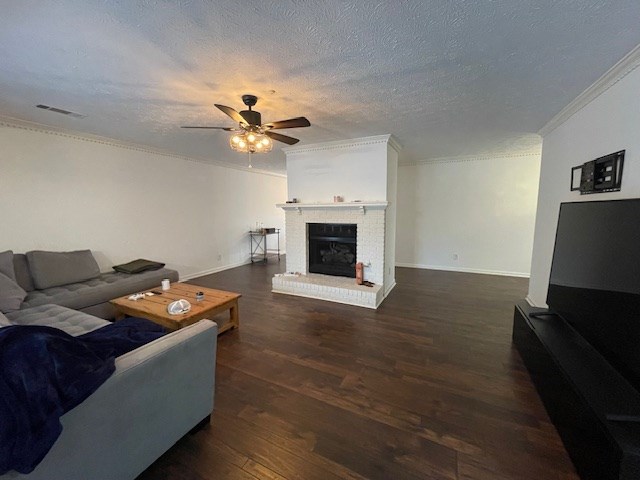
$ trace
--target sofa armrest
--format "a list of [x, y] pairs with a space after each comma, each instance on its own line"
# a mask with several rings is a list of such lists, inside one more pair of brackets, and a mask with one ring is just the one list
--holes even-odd
[[157, 356], [162, 354], [165, 350], [179, 347], [181, 343], [209, 329], [216, 329], [213, 333], [217, 336], [218, 327], [216, 323], [209, 320], [201, 320], [201, 321], [170, 333], [154, 341], [140, 347], [117, 358], [115, 363], [116, 369], [115, 375], [121, 375], [138, 364], [151, 361]]
[[116, 359], [116, 370], [110, 378], [82, 403], [62, 417], [63, 432], [45, 458], [30, 475], [22, 475], [11, 472], [1, 477], [34, 480], [87, 480], [110, 480], [118, 478], [135, 478], [191, 429], [210, 414], [213, 408], [217, 335], [217, 324], [207, 319], [169, 334]]

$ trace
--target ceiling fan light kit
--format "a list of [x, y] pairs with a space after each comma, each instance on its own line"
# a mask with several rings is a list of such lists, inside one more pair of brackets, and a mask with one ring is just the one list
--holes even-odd
[[239, 132], [231, 136], [229, 144], [232, 150], [242, 153], [266, 153], [272, 150], [272, 142], [266, 135], [250, 132]]
[[242, 153], [266, 153], [272, 150], [274, 140], [291, 145], [298, 143], [298, 139], [274, 132], [271, 130], [292, 128], [309, 127], [310, 123], [304, 116], [281, 121], [262, 124], [261, 113], [251, 109], [257, 103], [258, 97], [247, 94], [242, 96], [243, 102], [249, 109], [238, 112], [229, 106], [214, 104], [217, 108], [238, 123], [238, 128], [195, 126], [185, 126], [181, 128], [202, 129], [216, 129], [234, 132], [228, 141], [232, 150]]

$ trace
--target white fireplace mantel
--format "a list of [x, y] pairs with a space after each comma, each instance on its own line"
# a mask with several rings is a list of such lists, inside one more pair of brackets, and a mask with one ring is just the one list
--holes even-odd
[[300, 213], [304, 210], [321, 209], [330, 209], [335, 210], [339, 209], [346, 210], [344, 209], [359, 210], [366, 214], [366, 209], [386, 209], [390, 202], [382, 201], [378, 202], [345, 202], [323, 203], [291, 203], [277, 204], [276, 206], [286, 211], [288, 210], [292, 211], [294, 210]]

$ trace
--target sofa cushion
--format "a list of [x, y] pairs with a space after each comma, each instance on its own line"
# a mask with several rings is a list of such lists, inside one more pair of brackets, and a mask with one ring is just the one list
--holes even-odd
[[13, 280], [4, 274], [0, 272], [0, 311], [6, 313], [20, 309], [21, 305], [28, 293], [23, 289]]
[[111, 323], [111, 322], [74, 310], [57, 305], [48, 304], [7, 313], [7, 317], [12, 324], [17, 325], [33, 325], [54, 327], [64, 331], [73, 336], [77, 336], [95, 330]]
[[28, 263], [27, 258], [25, 254], [13, 254], [13, 262], [15, 274], [15, 280], [25, 291], [29, 292], [35, 289], [31, 275], [29, 271]]
[[36, 288], [43, 289], [80, 282], [98, 277], [100, 273], [98, 265], [90, 250], [78, 250], [80, 251], [64, 252], [32, 251], [26, 253], [31, 274]]
[[12, 325], [12, 324], [9, 320], [4, 314], [5, 313], [0, 312], [0, 327], [2, 327]]
[[8, 277], [15, 281], [16, 279], [14, 265], [13, 260], [14, 254], [12, 250], [8, 250], [0, 253], [0, 273], [2, 273]]
[[23, 308], [52, 303], [75, 309], [82, 309], [105, 302], [115, 298], [155, 287], [160, 288], [161, 279], [169, 278], [173, 281], [178, 281], [178, 273], [174, 270], [166, 269], [154, 270], [133, 275], [115, 272], [101, 274], [96, 278], [86, 281], [29, 292], [23, 304]]

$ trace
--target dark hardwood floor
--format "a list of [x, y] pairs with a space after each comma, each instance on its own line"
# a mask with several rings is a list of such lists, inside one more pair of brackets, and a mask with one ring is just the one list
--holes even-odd
[[510, 337], [514, 303], [526, 295], [527, 279], [398, 268], [396, 288], [377, 311], [321, 301], [270, 293], [271, 275], [284, 269], [284, 260], [280, 264], [250, 265], [196, 279], [190, 282], [209, 287], [240, 292], [240, 329], [227, 332], [218, 338], [215, 408], [211, 424], [194, 435], [187, 435], [140, 476], [138, 480], [161, 479], [292, 479], [309, 480], [354, 479], [416, 479], [565, 480], [578, 478], [558, 436], [548, 418]]

